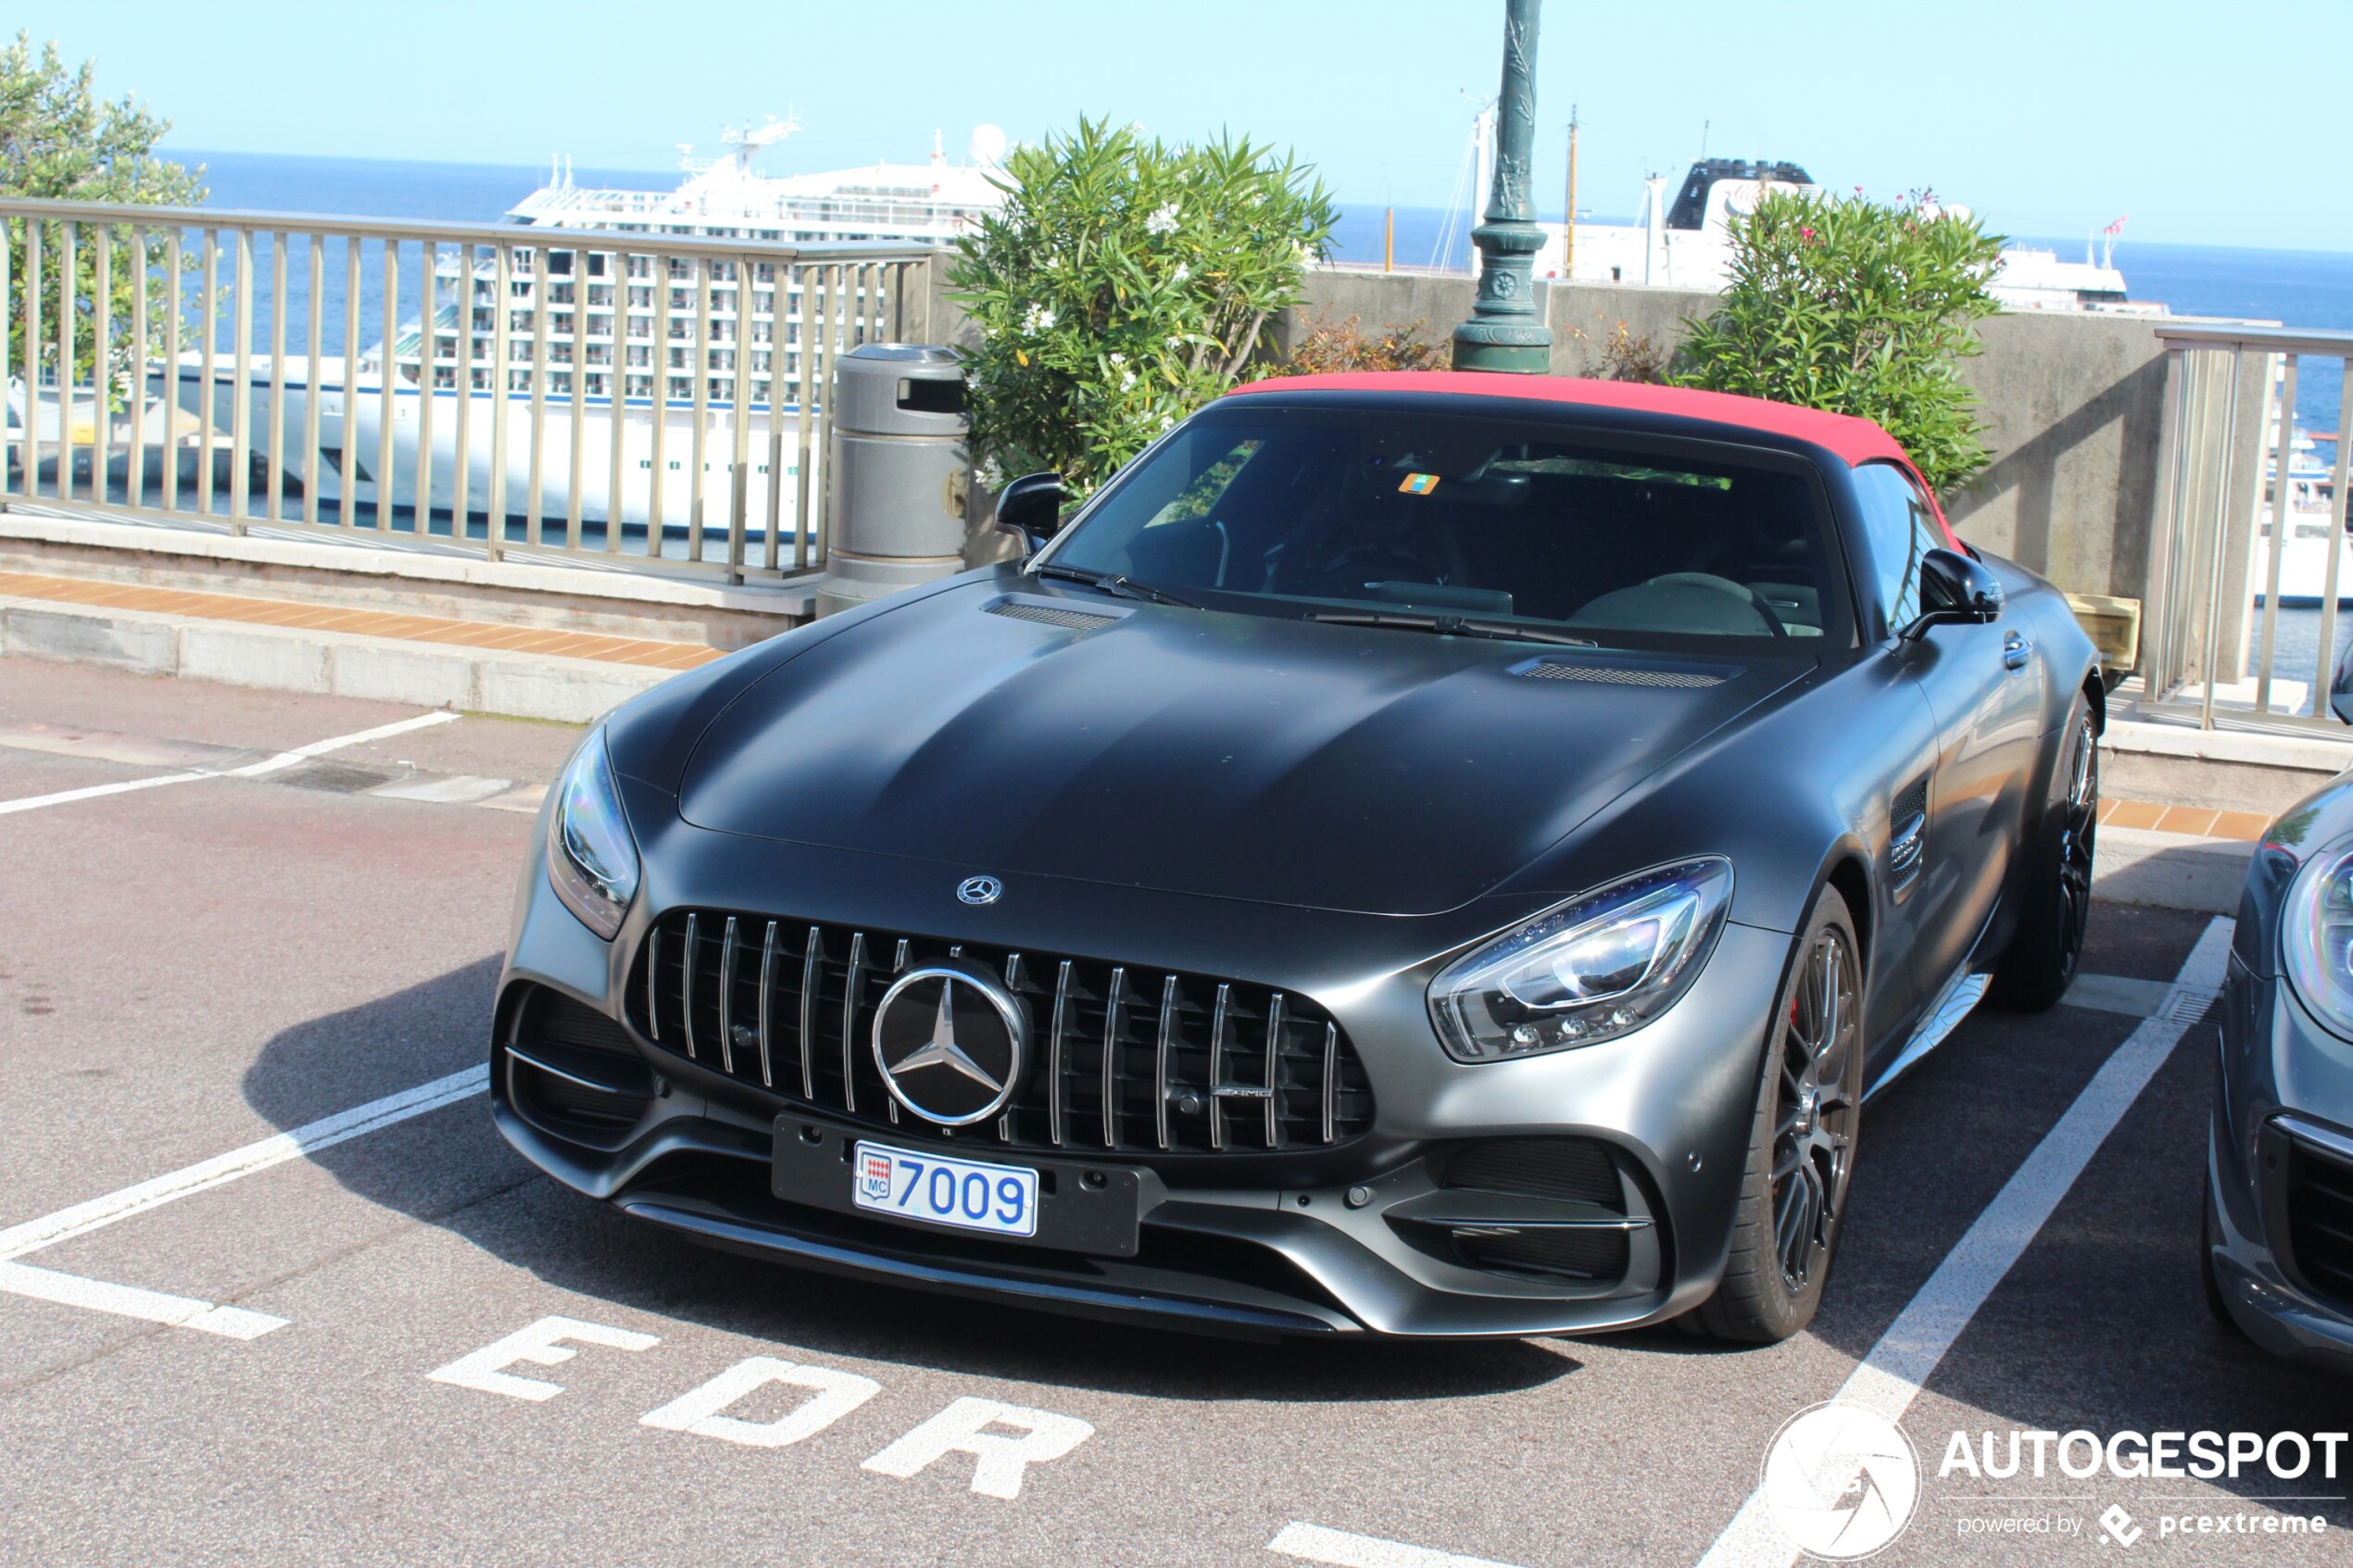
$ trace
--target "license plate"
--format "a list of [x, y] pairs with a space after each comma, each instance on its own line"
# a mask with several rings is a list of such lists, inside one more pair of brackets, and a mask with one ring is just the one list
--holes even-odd
[[1037, 1234], [1038, 1175], [1035, 1170], [948, 1158], [861, 1141], [854, 1148], [852, 1199], [856, 1208], [983, 1232], [1028, 1237]]

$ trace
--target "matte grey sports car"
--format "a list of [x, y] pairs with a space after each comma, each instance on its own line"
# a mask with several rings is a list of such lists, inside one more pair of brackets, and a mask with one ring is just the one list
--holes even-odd
[[1271, 381], [1222, 398], [1178, 426], [1063, 522], [1053, 475], [1008, 486], [999, 518], [1033, 534], [1030, 553], [801, 628], [649, 691], [587, 736], [555, 790], [523, 879], [494, 1024], [495, 1115], [513, 1145], [563, 1182], [702, 1240], [816, 1269], [1227, 1332], [1497, 1336], [1617, 1329], [1683, 1316], [1735, 1340], [1785, 1337], [1816, 1311], [1838, 1238], [1866, 1099], [1939, 1042], [1992, 983], [2023, 1007], [2049, 1006], [2071, 979], [2086, 920], [2104, 694], [2094, 649], [2048, 583], [1959, 546], [1897, 445], [1872, 423], [1718, 395], [1544, 378], [1433, 373]]
[[[2252, 859], [2225, 978], [2216, 1095], [2210, 1129], [2203, 1261], [2208, 1304], [2217, 1316], [2270, 1351], [2353, 1372], [2353, 773], [2347, 773], [2279, 817]], [[2353, 649], [2348, 649], [2334, 681], [2333, 705], [2339, 717], [2353, 722]]]

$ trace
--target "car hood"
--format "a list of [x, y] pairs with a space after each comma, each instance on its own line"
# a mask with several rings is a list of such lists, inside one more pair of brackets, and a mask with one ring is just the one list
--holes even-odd
[[[1676, 755], [1815, 668], [1811, 658], [1718, 661], [1587, 650], [1125, 603], [1089, 594], [1013, 591], [1000, 578], [914, 602], [822, 643], [757, 682], [718, 717], [698, 743], [681, 783], [685, 819], [707, 829], [939, 862], [954, 873], [1038, 874], [1330, 909], [1417, 915], [1456, 908], [1511, 874]], [[1580, 673], [1535, 678], [1539, 664], [1567, 665]], [[1079, 628], [1030, 617], [1088, 617]]]

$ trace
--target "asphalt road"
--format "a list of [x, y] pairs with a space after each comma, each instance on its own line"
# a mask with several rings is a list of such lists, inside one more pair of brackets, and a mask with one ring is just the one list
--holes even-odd
[[[1902, 1418], [1922, 1477], [1910, 1524], [1877, 1562], [2353, 1562], [2346, 1475], [2203, 1481], [1946, 1474], [1953, 1433], [2345, 1430], [2353, 1386], [2269, 1361], [2213, 1324], [2201, 1302], [2195, 1252], [2212, 1028], [2068, 1005], [2038, 1019], [1982, 1012], [1869, 1110], [1843, 1253], [1813, 1331], [1776, 1348], [1723, 1350], [1677, 1333], [1448, 1346], [1229, 1343], [1049, 1317], [811, 1276], [700, 1250], [559, 1188], [507, 1150], [467, 1077], [348, 1127], [321, 1121], [477, 1068], [530, 806], [572, 738], [562, 728], [463, 717], [294, 759], [283, 752], [419, 718], [414, 710], [0, 660], [0, 1562], [37, 1563], [1045, 1563], [1683, 1564], [1760, 1561], [1738, 1525], [1777, 1429], [1887, 1359], [1890, 1324], [1934, 1320], [1941, 1348]], [[2210, 918], [2103, 903], [2085, 970], [2163, 984], [2182, 974]], [[556, 1317], [568, 1343], [473, 1354]], [[2118, 1094], [2118, 1062], [2154, 1067], [2144, 1090]], [[2184, 1537], [2196, 1515], [2256, 1522]], [[2107, 1095], [2121, 1120], [2079, 1135]]]

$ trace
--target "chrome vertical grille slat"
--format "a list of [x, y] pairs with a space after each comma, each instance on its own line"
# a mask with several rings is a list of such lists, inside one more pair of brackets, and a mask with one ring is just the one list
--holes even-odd
[[1224, 1097], [1217, 1092], [1225, 1084], [1225, 1052], [1232, 986], [1222, 982], [1216, 988], [1210, 1042], [1210, 1067], [1209, 1140], [1212, 1150], [1222, 1150], [1226, 1148]]
[[[898, 1136], [979, 1141], [1013, 1151], [1077, 1148], [1119, 1150], [1126, 1156], [1244, 1155], [1343, 1144], [1372, 1125], [1372, 1086], [1338, 1023], [1309, 1000], [1261, 985], [1138, 964], [996, 947], [969, 937], [949, 940], [735, 909], [672, 909], [645, 933], [636, 960], [648, 972], [623, 987], [642, 1045], [740, 1084], [781, 1112], [797, 1106], [891, 1130]], [[1029, 1011], [1035, 1047], [1026, 1078], [1000, 1117], [954, 1135], [933, 1127], [886, 1095], [862, 1037], [870, 1037], [876, 977], [946, 958], [952, 947], [998, 975]], [[716, 1028], [724, 1048], [706, 1051]]]
[[860, 1005], [865, 962], [866, 936], [862, 930], [852, 935], [844, 985], [842, 1018], [842, 1067], [844, 1109], [854, 1113], [857, 1108], [855, 1088], [856, 1016]]
[[1172, 1040], [1180, 994], [1177, 976], [1171, 974], [1164, 977], [1155, 1052], [1154, 1097], [1155, 1126], [1158, 1147], [1164, 1150], [1171, 1147], [1169, 1120], [1170, 1068]]
[[812, 925], [809, 927], [804, 953], [799, 1006], [799, 1054], [800, 1059], [804, 1098], [815, 1100], [814, 1052], [817, 1009], [817, 987], [822, 952], [822, 927]]
[[1327, 1145], [1336, 1141], [1338, 1082], [1338, 1035], [1336, 1023], [1327, 1022], [1325, 1027], [1322, 1108], [1322, 1141]]
[[766, 922], [760, 982], [758, 1014], [758, 1028], [762, 1085], [770, 1088], [774, 1086], [772, 1010], [774, 987], [774, 969], [777, 947], [778, 926], [776, 921]]
[[1101, 1097], [1103, 1145], [1106, 1148], [1118, 1148], [1118, 1121], [1117, 1073], [1120, 1029], [1126, 1006], [1126, 967], [1114, 967], [1105, 1004], [1105, 1022], [1101, 1066]]
[[658, 975], [661, 962], [661, 932], [658, 924], [648, 929], [647, 943], [645, 1009], [648, 1038], [659, 1044], [661, 1040]]
[[[1008, 990], [1019, 997], [1025, 989], [1025, 978], [1020, 952], [1013, 952], [1007, 955], [1002, 976]], [[1010, 1106], [996, 1124], [1000, 1143], [1009, 1144], [1013, 1141], [1015, 1124], [1013, 1110]]]
[[1280, 1067], [1285, 1000], [1284, 993], [1275, 992], [1269, 1005], [1266, 1035], [1265, 1082], [1265, 1132], [1266, 1148], [1272, 1149], [1280, 1148]]
[[723, 1071], [734, 1074], [733, 1038], [733, 1000], [738, 935], [738, 919], [731, 915], [726, 919], [724, 930], [720, 968], [719, 998], [719, 1037]]
[[1072, 986], [1073, 960], [1063, 960], [1059, 966], [1048, 1050], [1049, 1073], [1050, 1137], [1054, 1148], [1062, 1148], [1065, 1141], [1063, 1123], [1063, 1058], [1066, 1023]]
[[690, 913], [686, 920], [683, 986], [685, 1040], [689, 1060], [699, 1060], [694, 1031], [695, 979], [698, 958], [698, 915]]

